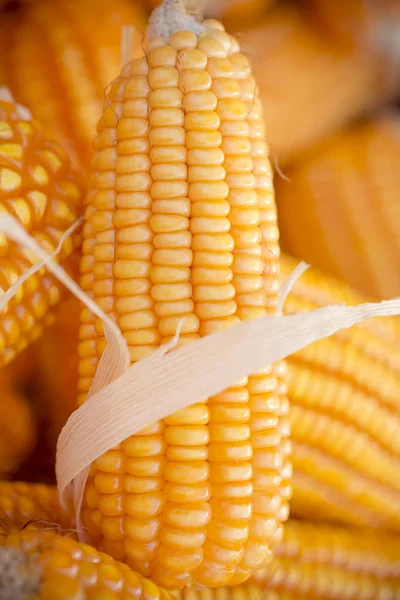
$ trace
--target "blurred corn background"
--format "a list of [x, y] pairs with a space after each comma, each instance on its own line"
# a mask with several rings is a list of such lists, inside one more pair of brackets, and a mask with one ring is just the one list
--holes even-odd
[[[297, 282], [285, 305], [286, 313], [311, 310], [330, 304], [354, 304], [400, 296], [400, 0], [204, 0], [205, 16], [222, 19], [228, 31], [236, 35], [253, 66], [263, 108], [275, 184], [282, 254], [280, 262], [282, 280], [304, 259], [311, 269]], [[247, 584], [214, 593], [218, 600], [296, 599], [387, 600], [400, 598], [400, 322], [397, 317], [370, 321], [306, 348], [289, 359], [286, 368], [289, 415], [280, 420], [286, 455], [293, 453], [291, 517], [273, 563]], [[53, 250], [64, 230], [83, 212], [92, 141], [112, 81], [118, 77], [121, 65], [121, 27], [128, 24], [136, 28], [129, 58], [141, 56], [147, 19], [158, 0], [0, 0], [0, 210], [16, 216], [33, 235]], [[42, 553], [63, 552], [57, 530], [45, 539], [35, 530], [20, 535], [19, 528], [28, 521], [45, 519], [71, 529], [74, 525], [59, 507], [55, 490], [54, 459], [58, 434], [76, 406], [78, 379], [79, 302], [66, 293], [44, 269], [28, 281], [0, 318], [0, 520], [13, 524], [0, 544], [0, 581], [3, 544], [14, 548], [23, 542]], [[4, 291], [27, 266], [27, 256], [0, 235], [0, 287]], [[74, 277], [79, 272], [79, 235], [63, 245], [60, 261]], [[78, 598], [120, 598], [100, 594], [107, 588], [99, 565], [95, 587]], [[166, 593], [142, 579], [137, 597], [166, 598]], [[213, 590], [182, 592], [182, 600], [214, 600]], [[71, 539], [66, 552], [81, 569], [78, 542]], [[48, 592], [52, 598], [55, 574], [50, 570]], [[292, 468], [288, 463], [284, 477], [291, 478]], [[68, 580], [72, 595], [79, 588]]]

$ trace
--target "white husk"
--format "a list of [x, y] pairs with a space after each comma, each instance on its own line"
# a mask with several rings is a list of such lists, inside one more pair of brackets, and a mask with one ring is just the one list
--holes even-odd
[[[161, 5], [154, 10], [150, 18], [147, 33], [148, 39], [159, 37], [163, 38], [167, 40], [175, 33], [181, 31], [189, 31], [199, 36], [205, 29], [198, 19], [196, 13], [201, 12], [188, 9], [187, 0], [164, 0]], [[191, 2], [192, 6], [201, 6], [201, 2]]]
[[0, 549], [0, 600], [25, 600], [28, 598], [36, 596], [40, 589], [40, 583], [41, 575], [39, 566], [34, 557], [31, 557], [22, 551], [12, 548], [4, 547]]

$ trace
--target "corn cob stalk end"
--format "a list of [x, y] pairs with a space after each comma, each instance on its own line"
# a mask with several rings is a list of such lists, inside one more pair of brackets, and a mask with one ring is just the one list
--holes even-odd
[[40, 571], [38, 568], [38, 561], [33, 557], [26, 554], [20, 550], [13, 548], [8, 548], [4, 547], [0, 549], [0, 598], [20, 599], [35, 596], [39, 592], [40, 586]]
[[182, 31], [189, 31], [198, 35], [204, 32], [206, 28], [200, 23], [202, 15], [204, 3], [200, 0], [164, 0], [153, 12], [150, 18], [147, 34], [147, 39], [158, 38], [163, 38], [167, 40], [175, 33]]

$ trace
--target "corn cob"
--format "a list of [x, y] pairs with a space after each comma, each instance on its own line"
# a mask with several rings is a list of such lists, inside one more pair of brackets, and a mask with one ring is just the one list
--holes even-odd
[[[211, 0], [204, 0], [204, 10], [205, 16], [219, 19], [223, 21], [227, 29], [231, 31], [241, 31], [245, 27], [250, 26], [255, 24], [259, 18], [266, 14], [268, 8], [273, 4], [275, 0], [218, 0], [218, 3]], [[160, 4], [162, 0], [146, 0], [147, 4], [153, 9]]]
[[399, 27], [399, 6], [397, 0], [384, 0], [380, 2], [372, 2], [368, 0], [338, 0], [334, 3], [327, 0], [306, 0], [325, 30], [343, 43], [350, 44], [354, 47], [364, 51], [375, 44], [381, 45], [382, 51], [393, 51], [397, 32]]
[[123, 25], [135, 25], [138, 29], [135, 35], [132, 56], [140, 56], [142, 33], [146, 24], [145, 13], [138, 0], [86, 0], [82, 2], [78, 0], [34, 0], [20, 3], [18, 10], [2, 15], [0, 22], [0, 85], [7, 85], [18, 99], [31, 109], [35, 116], [43, 123], [45, 134], [56, 140], [65, 148], [74, 164], [88, 167], [91, 143], [102, 108], [102, 101], [107, 92], [106, 85], [119, 74], [120, 62], [120, 47], [121, 29]]
[[55, 487], [38, 484], [29, 484], [21, 482], [10, 482], [0, 481], [0, 526], [3, 532], [21, 528], [26, 526], [31, 523], [37, 525], [37, 527], [45, 527], [51, 524], [70, 529], [74, 524], [72, 519], [61, 507], [58, 500], [58, 494]]
[[15, 589], [32, 592], [34, 600], [74, 600], [81, 598], [87, 600], [132, 600], [136, 598], [191, 600], [250, 600], [260, 598], [268, 600], [396, 600], [400, 590], [400, 571], [398, 563], [400, 540], [370, 531], [347, 530], [331, 526], [289, 521], [284, 540], [277, 549], [277, 555], [271, 565], [259, 571], [253, 579], [243, 585], [215, 590], [204, 588], [199, 591], [187, 588], [180, 593], [172, 595], [131, 571], [126, 565], [114, 562], [110, 557], [72, 539], [71, 535], [62, 537], [54, 530], [39, 531], [33, 523], [22, 531], [12, 530], [7, 537], [0, 537], [0, 560], [4, 570], [8, 567], [8, 577], [2, 581], [0, 568], [0, 588], [9, 593]]
[[[85, 185], [83, 176], [71, 168], [64, 152], [57, 146], [44, 140], [38, 123], [32, 120], [29, 111], [14, 102], [7, 89], [0, 88], [0, 211], [13, 215], [47, 251], [55, 250], [63, 233], [78, 217], [82, 208]], [[60, 300], [60, 285], [42, 269], [22, 285], [17, 294], [0, 316], [0, 368], [8, 363], [30, 343], [39, 337], [45, 327], [54, 320], [54, 308]], [[1, 234], [0, 239], [0, 289], [4, 292], [31, 264], [27, 252]], [[79, 241], [76, 235], [65, 241], [59, 257], [63, 262], [69, 256]]]
[[11, 383], [3, 376], [0, 381], [1, 394], [2, 416], [0, 422], [0, 478], [3, 478], [13, 473], [28, 454], [34, 445], [36, 437], [36, 424], [33, 413], [31, 409], [24, 398], [13, 388]]
[[387, 77], [387, 64], [392, 61], [394, 53], [382, 54], [378, 49], [366, 59], [365, 53], [353, 51], [328, 38], [323, 30], [319, 29], [304, 6], [297, 2], [279, 4], [259, 25], [245, 32], [242, 46], [247, 55], [254, 58], [254, 68], [263, 104], [266, 127], [272, 154], [284, 165], [300, 156], [306, 150], [330, 133], [368, 109], [385, 103], [388, 99], [396, 97], [399, 78], [399, 72], [393, 77]]
[[[84, 236], [81, 285], [116, 322], [129, 345], [132, 363], [141, 359], [174, 335], [180, 319], [184, 318], [180, 339], [181, 345], [245, 319], [250, 319], [276, 309], [278, 247], [271, 170], [267, 157], [260, 103], [247, 59], [240, 53], [238, 44], [217, 21], [207, 21], [201, 38], [190, 32], [176, 32], [169, 40], [150, 39], [145, 58], [130, 62], [110, 89], [110, 105], [105, 107], [94, 143], [94, 154]], [[214, 586], [243, 581], [270, 556], [273, 545], [280, 539], [290, 493], [287, 434], [287, 405], [283, 366], [277, 366], [239, 383], [227, 391], [157, 423], [103, 456], [93, 465], [86, 489], [83, 517], [93, 543], [166, 588], [180, 588], [194, 581]], [[79, 402], [84, 401], [104, 346], [102, 328], [85, 309], [81, 316]], [[264, 259], [269, 275], [266, 294], [263, 287]]]
[[[400, 350], [400, 325], [396, 318], [378, 319], [339, 333], [329, 339], [321, 341], [290, 357], [288, 364], [288, 394], [291, 407], [290, 418], [292, 430], [294, 470], [292, 512], [297, 516], [336, 520], [354, 524], [399, 529], [400, 523], [400, 487], [396, 473], [400, 467]], [[286, 309], [288, 313], [311, 310], [324, 305], [341, 303], [354, 304], [363, 303], [365, 299], [346, 285], [311, 268], [298, 282], [287, 300]], [[297, 262], [284, 254], [281, 259], [282, 275], [288, 275]]]
[[398, 239], [399, 217], [397, 207], [397, 191], [400, 181], [397, 165], [400, 158], [400, 117], [398, 113], [391, 113], [344, 130], [319, 146], [288, 172], [290, 183], [278, 182], [277, 192], [282, 240], [287, 251], [346, 281], [354, 287], [376, 298], [388, 298], [400, 295], [400, 283], [398, 255], [400, 245]]

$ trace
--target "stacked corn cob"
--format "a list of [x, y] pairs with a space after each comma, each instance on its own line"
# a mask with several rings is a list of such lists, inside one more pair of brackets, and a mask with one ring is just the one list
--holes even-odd
[[[399, 404], [400, 392], [400, 325], [396, 319], [372, 321], [345, 331], [309, 347], [289, 359], [289, 398], [291, 406], [290, 414], [292, 429], [294, 473], [292, 511], [295, 515], [400, 530], [400, 489], [396, 474], [400, 468], [400, 447], [398, 443], [400, 428]], [[358, 304], [366, 300], [346, 286], [312, 268], [296, 285], [286, 304], [287, 313], [309, 310], [329, 304]], [[281, 262], [282, 273], [288, 275], [296, 264], [295, 260], [283, 255]]]
[[393, 60], [398, 61], [394, 54], [400, 15], [398, 0], [384, 0], [380, 2], [372, 2], [368, 0], [339, 0], [332, 2], [325, 0], [306, 0], [306, 1], [324, 29], [342, 42], [362, 51], [370, 49], [377, 49], [383, 54], [392, 53]]
[[39, 528], [51, 524], [59, 526], [60, 530], [63, 528], [70, 529], [73, 525], [73, 521], [69, 514], [64, 511], [59, 504], [57, 491], [55, 487], [38, 484], [28, 484], [21, 482], [10, 482], [0, 481], [0, 523], [4, 531], [18, 530], [31, 523], [36, 524]]
[[46, 135], [57, 140], [68, 152], [73, 163], [88, 167], [91, 143], [109, 82], [119, 75], [120, 64], [120, 38], [122, 25], [133, 25], [137, 27], [131, 57], [141, 54], [141, 41], [146, 22], [145, 11], [138, 0], [115, 0], [111, 2], [94, 0], [69, 0], [65, 2], [61, 0], [20, 0], [17, 10], [2, 14], [0, 21], [0, 85], [7, 85], [19, 101], [27, 105], [43, 125]]
[[339, 277], [358, 289], [378, 298], [394, 297], [400, 294], [400, 280], [398, 255], [399, 247], [398, 231], [400, 223], [397, 198], [400, 181], [398, 166], [400, 158], [400, 115], [396, 112], [392, 112], [342, 131], [313, 150], [287, 172], [290, 182], [277, 181], [277, 194], [279, 206], [279, 219], [283, 245], [286, 250]]
[[[81, 174], [71, 168], [68, 159], [58, 146], [44, 140], [40, 127], [27, 110], [14, 102], [8, 90], [1, 88], [0, 93], [0, 211], [12, 214], [47, 251], [55, 250], [65, 230], [75, 222], [81, 212], [85, 182]], [[54, 307], [59, 303], [61, 286], [45, 272], [39, 271], [21, 286], [16, 296], [8, 304], [7, 310], [0, 315], [0, 366], [6, 365], [42, 333], [43, 328], [54, 321]], [[28, 252], [7, 239], [6, 235], [0, 234], [0, 287], [4, 292], [31, 264], [31, 258]], [[76, 235], [65, 240], [59, 256], [64, 261], [72, 252], [77, 243]]]
[[[15, 102], [7, 89], [0, 88], [0, 209], [2, 213], [10, 214], [20, 222], [39, 244], [49, 251], [53, 251], [58, 245], [64, 232], [81, 215], [85, 186], [85, 179], [82, 174], [72, 169], [66, 156], [57, 145], [46, 141], [37, 122], [33, 120], [29, 111]], [[1, 400], [5, 410], [0, 426], [0, 474], [4, 476], [13, 473], [35, 444], [36, 426], [31, 408], [26, 404], [24, 387], [32, 385], [35, 360], [32, 352], [26, 353], [26, 348], [40, 336], [45, 328], [54, 321], [57, 307], [62, 293], [61, 285], [42, 268], [21, 285], [17, 294], [0, 314], [0, 334]], [[3, 294], [35, 260], [28, 250], [7, 239], [6, 235], [0, 234], [0, 289]], [[80, 239], [74, 235], [64, 241], [59, 257], [68, 267], [69, 258]], [[20, 360], [12, 362], [19, 355]], [[10, 366], [4, 371], [5, 364]]]
[[396, 97], [400, 71], [396, 70], [388, 76], [388, 66], [397, 55], [394, 46], [390, 51], [382, 53], [380, 44], [374, 44], [366, 60], [365, 52], [350, 52], [339, 43], [335, 43], [316, 27], [310, 13], [298, 2], [288, 2], [278, 6], [257, 26], [245, 32], [243, 42], [244, 52], [254, 59], [254, 68], [263, 104], [269, 143], [274, 157], [283, 165], [301, 156], [303, 152], [325, 136], [363, 112]]

